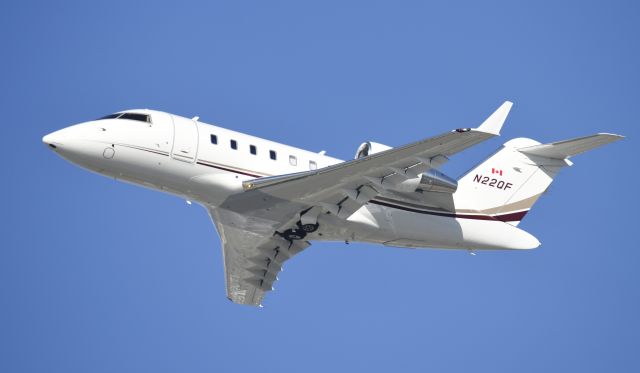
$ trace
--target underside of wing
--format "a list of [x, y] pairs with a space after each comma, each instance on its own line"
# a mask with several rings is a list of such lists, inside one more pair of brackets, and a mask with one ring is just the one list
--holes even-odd
[[209, 212], [221, 239], [225, 274], [227, 297], [235, 303], [257, 306], [261, 306], [265, 293], [271, 291], [284, 262], [300, 252], [310, 245], [307, 241], [288, 241], [280, 237], [273, 235], [273, 227], [266, 223], [232, 212], [214, 208], [209, 208]]

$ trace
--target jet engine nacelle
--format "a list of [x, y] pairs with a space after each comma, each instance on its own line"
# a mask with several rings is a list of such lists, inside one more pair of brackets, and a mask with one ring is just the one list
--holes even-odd
[[380, 185], [384, 188], [395, 191], [408, 193], [417, 192], [421, 193], [426, 192], [454, 193], [457, 190], [458, 182], [437, 170], [432, 169], [414, 178], [410, 178], [398, 183], [385, 183], [384, 178]]
[[392, 148], [392, 147], [382, 144], [374, 142], [369, 141], [363, 143], [359, 146], [355, 155], [354, 159], [357, 159], [365, 157], [369, 155], [381, 152]]
[[430, 169], [430, 170], [422, 174], [420, 182], [416, 190], [418, 192], [435, 192], [450, 193], [452, 194], [456, 192], [458, 185], [457, 181], [451, 178], [439, 171], [434, 169]]

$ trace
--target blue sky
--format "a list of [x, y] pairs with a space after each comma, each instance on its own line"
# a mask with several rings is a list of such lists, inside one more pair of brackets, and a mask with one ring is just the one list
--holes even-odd
[[[0, 372], [26, 372], [325, 371], [330, 370], [479, 372], [602, 371], [639, 371], [640, 361], [637, 352], [640, 329], [640, 254], [636, 241], [638, 119], [640, 115], [640, 10], [636, 2], [348, 2], [246, 1], [224, 2], [39, 2], [25, 1], [0, 4], [0, 104], [4, 118], [1, 128], [4, 147], [0, 251]], [[456, 156], [443, 170], [456, 177], [512, 137], [527, 136], [545, 142], [602, 132], [621, 133], [628, 139], [575, 158], [575, 166], [564, 171], [520, 226], [540, 238], [543, 247], [529, 252], [485, 252], [473, 257], [462, 251], [393, 249], [362, 244], [316, 244], [288, 264], [262, 310], [233, 305], [225, 298], [220, 243], [204, 209], [175, 198], [91, 174], [63, 161], [40, 143], [47, 132], [122, 109], [144, 107], [168, 111], [278, 141], [348, 159], [361, 142], [369, 140], [396, 146], [458, 127], [476, 126], [506, 98], [516, 102], [502, 136]]]

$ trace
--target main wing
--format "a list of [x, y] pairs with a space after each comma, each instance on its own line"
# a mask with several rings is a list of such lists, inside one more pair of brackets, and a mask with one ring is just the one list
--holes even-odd
[[450, 156], [478, 143], [498, 135], [512, 105], [508, 100], [476, 129], [464, 128], [350, 161], [312, 171], [248, 180], [243, 183], [244, 192], [233, 195], [218, 207], [208, 209], [222, 240], [228, 298], [234, 302], [243, 304], [260, 305], [265, 293], [270, 291], [283, 262], [308, 247], [310, 243], [304, 240], [306, 227], [317, 227], [317, 217], [323, 213], [333, 214], [341, 218], [346, 219], [370, 200], [390, 189], [396, 188], [404, 182], [446, 162]]
[[[429, 138], [400, 147], [391, 149], [361, 158], [320, 169], [292, 174], [261, 178], [245, 181], [243, 186], [247, 194], [241, 197], [248, 197], [253, 192], [256, 197], [270, 200], [269, 205], [274, 205], [281, 201], [295, 201], [304, 206], [317, 208], [307, 213], [316, 213], [321, 210], [346, 218], [374, 197], [388, 190], [401, 190], [403, 183], [409, 179], [413, 179], [427, 170], [438, 167], [448, 160], [450, 156], [487, 139], [498, 135], [513, 103], [507, 101], [476, 129], [467, 128], [454, 130], [435, 137]], [[254, 200], [252, 205], [263, 210], [266, 206]]]

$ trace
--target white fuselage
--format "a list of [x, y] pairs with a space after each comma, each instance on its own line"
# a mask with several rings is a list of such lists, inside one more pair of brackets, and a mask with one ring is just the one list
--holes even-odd
[[[234, 208], [224, 203], [232, 194], [243, 193], [242, 181], [265, 176], [288, 174], [331, 165], [342, 162], [338, 159], [244, 134], [164, 112], [145, 110], [135, 110], [150, 115], [151, 122], [125, 119], [104, 119], [78, 124], [47, 135], [42, 140], [61, 156], [73, 163], [100, 174], [166, 192], [216, 208]], [[318, 221], [323, 228], [306, 239], [315, 240], [375, 242], [391, 246], [410, 247], [429, 247], [471, 249], [525, 249], [539, 246], [537, 239], [524, 231], [506, 223], [489, 219], [469, 218], [462, 214], [433, 212], [429, 208], [415, 204], [384, 198], [367, 204], [346, 220], [330, 215], [321, 215]]]

